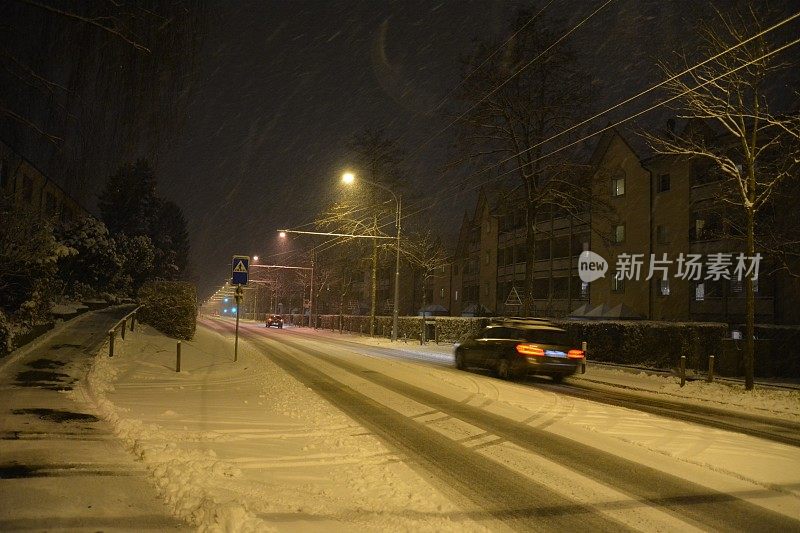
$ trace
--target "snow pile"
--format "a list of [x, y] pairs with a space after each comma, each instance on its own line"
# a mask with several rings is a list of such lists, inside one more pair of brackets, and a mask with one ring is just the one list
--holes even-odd
[[130, 451], [145, 465], [159, 493], [176, 515], [204, 531], [263, 531], [273, 528], [292, 531], [368, 530], [375, 531], [486, 531], [485, 527], [443, 495], [371, 433], [267, 358], [269, 349], [240, 338], [238, 362], [233, 363], [231, 339], [201, 327], [192, 341], [182, 341], [182, 372], [175, 372], [175, 343], [144, 324], [117, 346], [119, 355], [110, 359], [100, 354], [88, 375], [85, 395]]
[[[679, 377], [621, 368], [589, 361], [587, 373], [573, 375], [568, 381], [585, 384], [592, 387], [608, 387], [625, 390], [632, 394], [643, 394], [649, 396], [667, 396], [669, 400], [764, 416], [770, 416], [800, 420], [800, 388], [784, 389], [758, 383], [753, 391], [746, 391], [742, 382], [727, 380], [718, 380], [712, 383], [701, 380], [688, 380], [684, 387], [680, 387]], [[438, 364], [454, 364], [453, 345], [443, 344], [393, 343], [388, 339], [351, 335], [343, 335], [317, 329], [314, 334], [327, 337], [342, 339], [355, 343], [391, 349], [401, 356]], [[304, 328], [304, 334], [312, 331]]]
[[585, 381], [598, 385], [627, 389], [632, 391], [667, 396], [671, 399], [723, 409], [765, 416], [773, 416], [800, 420], [800, 389], [782, 389], [757, 385], [753, 391], [746, 391], [742, 383], [727, 381], [716, 381], [710, 384], [704, 380], [690, 380], [681, 388], [679, 378], [675, 376], [659, 375], [640, 371], [633, 372], [591, 364], [585, 375], [577, 375], [570, 379], [578, 381]]
[[171, 440], [175, 437], [154, 424], [145, 424], [141, 421], [124, 417], [124, 410], [117, 407], [106, 396], [114, 390], [114, 382], [119, 372], [114, 368], [111, 359], [103, 355], [106, 351], [101, 349], [88, 374], [86, 382], [88, 395], [101, 417], [110, 423], [116, 435], [122, 439], [128, 449], [145, 464], [163, 498], [176, 516], [197, 527], [199, 531], [215, 532], [220, 531], [274, 531], [236, 500], [222, 500], [206, 488], [215, 484], [215, 480], [221, 476], [234, 477], [241, 475], [241, 471], [231, 464], [218, 460], [214, 451], [183, 450]]

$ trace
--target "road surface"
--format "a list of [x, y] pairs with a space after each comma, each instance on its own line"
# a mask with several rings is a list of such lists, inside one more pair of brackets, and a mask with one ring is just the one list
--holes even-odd
[[[580, 417], [604, 417], [606, 426], [629, 416], [638, 426], [630, 431], [660, 431], [659, 439], [680, 439], [683, 435], [673, 435], [675, 423], [651, 415], [631, 416], [629, 410], [584, 402], [578, 411], [575, 401], [557, 391], [543, 391], [525, 384], [508, 384], [480, 374], [467, 373], [419, 361], [401, 361], [388, 350], [333, 340], [302, 329], [269, 330], [253, 323], [240, 325], [241, 338], [254, 344], [276, 364], [378, 436], [437, 487], [474, 513], [485, 514], [515, 530], [566, 529], [596, 530], [657, 529], [660, 523], [674, 528], [676, 519], [683, 529], [749, 530], [800, 530], [798, 484], [763, 486], [737, 483], [737, 471], [722, 473], [710, 468], [693, 468], [678, 460], [665, 461], [663, 454], [648, 453], [602, 435], [579, 431], [572, 423]], [[728, 453], [741, 442], [758, 450], [760, 439], [702, 428], [693, 446], [709, 446], [707, 435]], [[230, 335], [231, 322], [211, 319], [203, 324]], [[797, 449], [773, 445], [796, 460]], [[760, 460], [769, 463], [774, 459], [768, 450]]]

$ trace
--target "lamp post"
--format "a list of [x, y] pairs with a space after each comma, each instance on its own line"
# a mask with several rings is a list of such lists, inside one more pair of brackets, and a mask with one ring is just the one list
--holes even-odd
[[[402, 204], [401, 197], [390, 188], [377, 182], [372, 181], [360, 178], [361, 181], [384, 190], [390, 193], [394, 199], [396, 204], [396, 262], [394, 292], [394, 297], [393, 320], [391, 341], [396, 341], [398, 337], [399, 294], [400, 274], [400, 246], [401, 224], [401, 212]], [[342, 175], [342, 181], [346, 184], [352, 184], [355, 180], [355, 176], [352, 172], [347, 172]]]

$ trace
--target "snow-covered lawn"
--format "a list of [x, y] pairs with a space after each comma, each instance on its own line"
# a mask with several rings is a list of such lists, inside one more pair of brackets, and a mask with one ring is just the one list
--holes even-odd
[[283, 531], [373, 530], [378, 531], [478, 531], [486, 529], [463, 514], [373, 436], [241, 341], [238, 361], [234, 364], [231, 341], [200, 327], [194, 340], [182, 344], [182, 372], [175, 373], [175, 343], [142, 325], [137, 332], [118, 344], [119, 356], [110, 359], [99, 353], [85, 386], [101, 416], [109, 421], [130, 450], [145, 463], [160, 493], [177, 515], [202, 530], [261, 531], [276, 527]]

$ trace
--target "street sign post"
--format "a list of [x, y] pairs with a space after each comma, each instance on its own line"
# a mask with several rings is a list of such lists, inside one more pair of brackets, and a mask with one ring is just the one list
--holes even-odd
[[239, 319], [241, 309], [243, 292], [242, 286], [248, 283], [249, 262], [250, 256], [234, 255], [232, 261], [232, 267], [231, 284], [236, 286], [235, 296], [236, 306], [235, 344], [234, 355], [234, 362], [238, 361], [238, 341]]
[[234, 255], [232, 261], [232, 266], [231, 285], [247, 285], [248, 281], [249, 263], [250, 258], [248, 256]]

